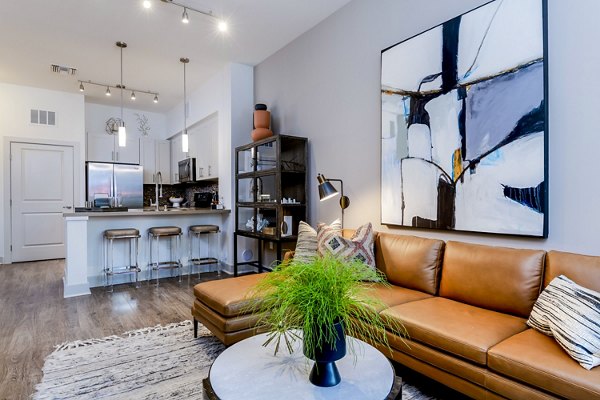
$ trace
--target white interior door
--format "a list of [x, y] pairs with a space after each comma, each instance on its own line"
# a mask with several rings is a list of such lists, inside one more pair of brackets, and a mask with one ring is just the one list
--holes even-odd
[[64, 225], [62, 213], [73, 208], [74, 200], [73, 163], [73, 147], [65, 146], [19, 143], [11, 143], [11, 216], [12, 258], [13, 262], [61, 258], [65, 257], [64, 242]]

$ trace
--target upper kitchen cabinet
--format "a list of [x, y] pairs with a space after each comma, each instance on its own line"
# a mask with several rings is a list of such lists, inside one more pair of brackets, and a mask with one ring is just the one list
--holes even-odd
[[178, 162], [188, 157], [188, 153], [182, 152], [182, 140], [181, 133], [170, 140], [171, 164], [171, 183], [179, 183], [178, 168]]
[[125, 148], [118, 146], [117, 137], [106, 134], [87, 133], [87, 141], [86, 160], [96, 162], [108, 162], [117, 163], [140, 164], [140, 148], [139, 139], [134, 137], [128, 136]]
[[154, 177], [157, 172], [161, 172], [162, 183], [167, 184], [171, 184], [171, 155], [170, 142], [167, 140], [156, 140], [149, 137], [140, 138], [140, 150], [141, 164], [144, 168], [144, 184], [154, 184]]
[[213, 114], [188, 129], [189, 137], [189, 143], [190, 157], [196, 157], [196, 180], [213, 180], [218, 178], [218, 114]]

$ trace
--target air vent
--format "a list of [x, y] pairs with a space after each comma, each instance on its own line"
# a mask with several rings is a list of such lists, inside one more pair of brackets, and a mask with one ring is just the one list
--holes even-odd
[[30, 123], [38, 125], [43, 125], [56, 126], [56, 113], [53, 111], [31, 109], [30, 114]]

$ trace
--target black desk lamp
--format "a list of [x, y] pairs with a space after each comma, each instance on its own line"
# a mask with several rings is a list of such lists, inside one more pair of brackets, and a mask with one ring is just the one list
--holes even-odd
[[340, 179], [331, 179], [325, 178], [323, 174], [318, 174], [317, 179], [319, 183], [319, 193], [320, 201], [323, 201], [333, 197], [339, 194], [338, 192], [330, 182], [340, 182], [341, 188], [340, 206], [342, 211], [342, 229], [344, 225], [344, 210], [349, 207], [350, 202], [348, 197], [344, 195], [343, 185], [343, 181]]

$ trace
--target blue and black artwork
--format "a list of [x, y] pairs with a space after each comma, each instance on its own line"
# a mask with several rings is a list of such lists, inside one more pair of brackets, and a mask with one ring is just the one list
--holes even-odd
[[544, 0], [496, 0], [382, 51], [381, 95], [382, 103], [381, 137], [382, 141], [382, 223], [423, 228], [443, 229], [547, 237], [547, 106], [546, 101], [547, 85], [545, 59], [545, 22], [546, 4]]

